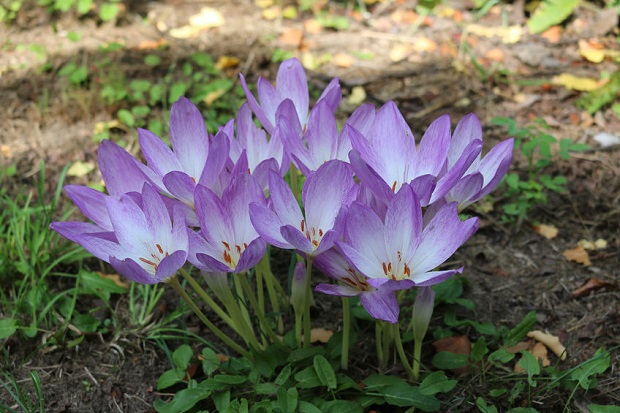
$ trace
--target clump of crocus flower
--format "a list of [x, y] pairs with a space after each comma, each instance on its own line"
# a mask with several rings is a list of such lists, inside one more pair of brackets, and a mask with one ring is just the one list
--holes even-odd
[[[137, 131], [146, 166], [110, 140], [102, 142], [99, 152], [99, 167], [109, 194], [78, 186], [66, 186], [66, 192], [91, 222], [53, 222], [51, 228], [113, 266], [118, 272], [137, 283], [168, 283], [179, 292], [210, 330], [236, 351], [247, 357], [271, 343], [279, 344], [278, 334], [282, 334], [282, 306], [290, 303], [294, 309], [297, 345], [310, 346], [312, 283], [313, 264], [336, 283], [318, 283], [315, 291], [343, 297], [343, 368], [347, 366], [350, 317], [347, 297], [358, 296], [361, 304], [377, 322], [379, 362], [386, 363], [386, 343], [393, 342], [409, 375], [417, 380], [419, 372], [420, 345], [428, 327], [434, 300], [432, 287], [464, 269], [439, 269], [478, 229], [478, 218], [461, 219], [458, 212], [493, 191], [511, 164], [513, 141], [507, 138], [482, 157], [482, 127], [473, 113], [462, 119], [452, 133], [450, 118], [445, 114], [432, 123], [418, 144], [394, 102], [389, 102], [377, 109], [370, 105], [359, 106], [339, 132], [334, 114], [342, 96], [338, 79], [332, 80], [314, 106], [310, 107], [306, 75], [299, 61], [291, 58], [280, 65], [275, 86], [260, 77], [255, 98], [242, 74], [240, 80], [249, 102], [213, 136], [208, 134], [200, 110], [189, 100], [181, 97], [171, 108], [169, 131], [172, 148], [146, 129]], [[413, 368], [404, 355], [399, 330], [401, 291], [419, 289], [413, 309], [414, 351]], [[304, 260], [295, 266], [290, 298], [284, 297], [286, 289], [270, 269], [268, 246], [295, 251]], [[245, 347], [219, 330], [193, 301], [179, 281], [177, 274], [243, 340]], [[212, 293], [200, 286], [203, 279]], [[252, 113], [263, 127], [254, 125]]]

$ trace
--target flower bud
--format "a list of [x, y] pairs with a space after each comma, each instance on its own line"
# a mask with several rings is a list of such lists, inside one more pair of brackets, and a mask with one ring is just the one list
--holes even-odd
[[417, 294], [413, 308], [412, 320], [413, 326], [413, 331], [414, 341], [421, 342], [426, 334], [433, 311], [435, 294], [431, 287], [422, 287]]

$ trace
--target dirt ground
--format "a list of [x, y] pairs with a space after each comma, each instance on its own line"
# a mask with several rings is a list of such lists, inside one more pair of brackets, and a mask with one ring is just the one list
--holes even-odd
[[[417, 30], [411, 30], [411, 5], [405, 1], [384, 2], [369, 9], [369, 16], [356, 15], [346, 3], [337, 3], [331, 13], [347, 17], [349, 29], [341, 31], [323, 29], [317, 32], [306, 25], [310, 11], [294, 19], [266, 20], [257, 6], [250, 0], [193, 2], [171, 0], [159, 2], [133, 2], [117, 21], [99, 25], [91, 18], [79, 18], [70, 14], [53, 17], [35, 8], [22, 11], [14, 25], [0, 28], [0, 165], [17, 164], [19, 172], [8, 185], [31, 185], [42, 158], [52, 179], [69, 162], [95, 159], [96, 145], [91, 139], [96, 122], [112, 120], [114, 114], [92, 103], [69, 98], [55, 74], [63, 64], [77, 58], [89, 63], [96, 61], [100, 45], [116, 40], [127, 46], [118, 59], [128, 76], [149, 73], [140, 58], [146, 41], [166, 41], [170, 47], [153, 52], [173, 61], [182, 61], [197, 49], [218, 56], [233, 56], [240, 59], [239, 69], [254, 81], [259, 74], [274, 79], [277, 65], [269, 62], [272, 50], [284, 49], [316, 59], [326, 54], [362, 52], [371, 59], [352, 56], [352, 61], [330, 61], [308, 72], [311, 83], [321, 89], [332, 77], [339, 76], [345, 95], [341, 109], [346, 113], [355, 107], [348, 101], [353, 87], [362, 86], [369, 102], [378, 104], [394, 99], [418, 138], [433, 119], [444, 113], [450, 114], [454, 125], [465, 113], [476, 112], [485, 127], [485, 141], [489, 146], [506, 137], [506, 131], [489, 123], [494, 116], [510, 117], [523, 126], [537, 116], [548, 122], [552, 135], [591, 145], [592, 149], [553, 164], [547, 172], [568, 177], [568, 194], [551, 194], [547, 205], [534, 208], [527, 220], [516, 226], [499, 222], [502, 203], [511, 201], [500, 194], [494, 210], [482, 213], [482, 228], [455, 257], [465, 265], [466, 297], [476, 302], [476, 312], [467, 316], [480, 322], [491, 321], [497, 326], [515, 326], [528, 311], [537, 310], [538, 328], [558, 336], [567, 347], [568, 359], [560, 364], [564, 369], [589, 359], [600, 346], [612, 352], [612, 367], [600, 377], [599, 386], [585, 397], [577, 396], [570, 407], [576, 411], [586, 411], [587, 403], [620, 404], [620, 307], [620, 147], [600, 148], [593, 138], [599, 132], [620, 135], [620, 119], [607, 107], [592, 117], [574, 105], [580, 93], [549, 83], [550, 78], [565, 73], [596, 79], [618, 68], [609, 58], [597, 65], [583, 58], [578, 51], [579, 41], [595, 39], [604, 48], [617, 48], [618, 16], [582, 6], [560, 29], [560, 38], [527, 34], [520, 2], [495, 8], [477, 21], [467, 2], [447, 1], [443, 12], [424, 20]], [[22, 379], [33, 369], [40, 374], [48, 412], [150, 412], [158, 376], [170, 366], [168, 360], [156, 344], [133, 339], [112, 343], [106, 336], [92, 336], [75, 348], [45, 352], [41, 343], [10, 342], [3, 345], [12, 356], [9, 367]], [[219, 9], [226, 23], [189, 39], [176, 39], [168, 29], [181, 26], [205, 5]], [[590, 266], [566, 260], [562, 252], [576, 247], [580, 240], [606, 239], [608, 246], [590, 253]], [[594, 277], [609, 285], [575, 298], [574, 291]], [[533, 230], [532, 223], [552, 225], [559, 229], [558, 237], [549, 240]], [[30, 49], [17, 45], [42, 44], [51, 67], [42, 73], [38, 68], [44, 61]], [[562, 405], [560, 400], [543, 400], [539, 410], [552, 411]], [[513, 171], [525, 174], [528, 168], [523, 158], [516, 155]], [[506, 27], [517, 27], [518, 41], [510, 44]], [[354, 368], [363, 368], [364, 356], [352, 354]], [[474, 405], [461, 404], [450, 411], [477, 411]], [[67, 33], [78, 30], [83, 36], [77, 41], [68, 40]], [[289, 38], [301, 29], [302, 39]], [[462, 331], [474, 339], [475, 331]], [[0, 390], [0, 403], [8, 401]], [[440, 308], [434, 322], [440, 323]], [[70, 183], [84, 183], [80, 177]]]

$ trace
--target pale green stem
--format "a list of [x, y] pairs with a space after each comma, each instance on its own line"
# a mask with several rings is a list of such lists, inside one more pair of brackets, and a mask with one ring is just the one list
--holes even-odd
[[240, 309], [242, 314], [248, 325], [251, 325], [251, 321], [246, 303], [243, 292], [243, 288], [239, 282], [239, 278], [234, 275], [233, 276], [233, 281], [235, 286], [235, 290], [238, 300]]
[[298, 311], [294, 311], [295, 321], [295, 335], [296, 341], [298, 348], [301, 348], [302, 344], [302, 313]]
[[224, 297], [220, 297], [232, 319], [235, 326], [235, 331], [240, 334], [246, 343], [257, 350], [261, 349], [262, 347], [257, 340], [251, 324], [244, 317], [237, 301], [233, 295], [231, 290], [227, 289]]
[[381, 321], [376, 320], [375, 323], [375, 336], [377, 356], [379, 368], [382, 370], [384, 369], [384, 365], [383, 346], [383, 338]]
[[195, 303], [183, 288], [176, 277], [171, 277], [168, 282], [172, 287], [182, 298], [211, 332], [213, 333], [232, 349], [244, 357], [251, 360], [252, 356], [248, 351], [244, 349], [225, 334], [211, 322]]
[[230, 317], [209, 295], [200, 285], [185, 269], [181, 268], [179, 271], [183, 277], [192, 288], [196, 292], [203, 302], [204, 302], [224, 321], [233, 328], [235, 328], [233, 320]]
[[255, 309], [261, 313], [261, 314], [265, 315], [265, 303], [264, 288], [263, 283], [264, 285], [262, 273], [255, 268], [254, 275], [256, 279], [256, 290], [259, 309]]
[[342, 341], [341, 362], [341, 366], [342, 370], [347, 370], [348, 366], [349, 347], [350, 333], [351, 323], [350, 316], [350, 312], [349, 301], [348, 297], [342, 297], [343, 313], [343, 336]]
[[306, 263], [305, 295], [304, 304], [303, 326], [304, 342], [304, 347], [310, 347], [311, 335], [310, 308], [310, 304], [312, 299], [311, 280], [312, 266], [312, 257], [308, 256]]
[[[257, 300], [254, 296], [253, 292], [247, 280], [247, 277], [245, 273], [236, 274], [239, 279], [240, 283], [245, 291], [252, 307], [257, 309], [258, 305]], [[258, 318], [263, 331], [270, 338], [273, 343], [278, 343], [279, 339], [271, 327], [261, 311], [257, 311], [256, 314]]]
[[280, 305], [276, 288], [280, 286], [276, 281], [274, 276], [270, 269], [269, 256], [266, 254], [261, 260], [256, 268], [262, 275], [266, 286], [273, 312], [277, 313], [277, 330], [279, 334], [283, 334], [284, 326], [282, 315], [280, 313]]
[[420, 365], [422, 346], [422, 340], [414, 340], [414, 349], [413, 368], [412, 372], [414, 381], [417, 381], [419, 377], [420, 369]]
[[395, 341], [396, 348], [400, 359], [410, 379], [418, 380], [409, 362], [406, 354], [403, 347], [400, 330], [398, 324], [394, 324], [392, 328], [393, 328], [393, 333]]

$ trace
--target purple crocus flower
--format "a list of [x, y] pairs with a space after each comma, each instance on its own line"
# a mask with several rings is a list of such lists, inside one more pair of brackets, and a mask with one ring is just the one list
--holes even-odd
[[204, 120], [198, 108], [188, 99], [181, 97], [171, 108], [169, 125], [172, 150], [158, 137], [148, 130], [139, 129], [138, 133], [141, 149], [148, 163], [148, 167], [152, 170], [157, 178], [155, 183], [162, 190], [189, 205], [193, 206], [194, 187], [198, 184], [209, 187], [217, 180], [225, 165], [229, 154], [229, 138], [222, 132], [215, 135], [210, 143]]
[[[417, 149], [411, 130], [393, 102], [388, 102], [378, 110], [374, 116], [372, 124], [358, 116], [357, 120], [353, 122], [349, 133], [353, 149], [349, 156], [356, 175], [376, 193], [378, 197], [389, 201], [404, 183], [409, 184], [415, 191], [422, 205], [426, 206], [442, 198], [462, 175], [482, 149], [481, 139], [473, 139], [462, 151], [460, 156], [450, 168], [446, 168], [447, 156], [451, 141], [450, 120], [447, 115], [442, 116], [432, 123], [422, 138]], [[365, 135], [356, 130], [355, 125], [366, 131]], [[371, 113], [368, 107], [364, 107], [364, 113]]]
[[290, 120], [292, 116], [286, 115], [293, 111], [292, 104], [288, 101], [283, 102], [279, 109], [278, 116], [278, 125], [274, 136], [282, 135], [286, 149], [298, 169], [306, 176], [320, 167], [323, 163], [335, 159], [348, 162], [348, 154], [352, 148], [348, 134], [350, 129], [346, 128], [339, 134], [337, 123], [332, 109], [326, 100], [321, 100], [314, 106], [310, 114], [305, 139], [301, 139], [300, 132]]
[[447, 204], [440, 208], [427, 225], [423, 226], [422, 212], [418, 198], [410, 185], [404, 184], [388, 205], [384, 221], [367, 206], [355, 201], [349, 206], [344, 234], [344, 241], [336, 242], [342, 253], [353, 266], [368, 278], [368, 284], [376, 288], [384, 287], [393, 290], [409, 288], [415, 286], [425, 286], [437, 284], [463, 269], [432, 271], [448, 259], [478, 228], [478, 218], [471, 218], [463, 222], [458, 217], [456, 203]]
[[315, 287], [315, 291], [331, 295], [342, 296], [359, 296], [361, 304], [373, 318], [386, 321], [394, 324], [398, 322], [399, 312], [399, 306], [393, 291], [380, 285], [379, 289], [372, 286], [367, 282], [367, 278], [350, 265], [338, 250], [335, 247], [324, 252], [315, 259], [315, 265], [324, 273], [342, 284], [331, 284], [323, 283], [319, 284]]
[[100, 171], [108, 192], [112, 196], [134, 192], [139, 194], [142, 190], [145, 182], [156, 183], [157, 177], [153, 172], [124, 149], [112, 141], [107, 140], [103, 140], [98, 148], [98, 163]]
[[[287, 99], [291, 101], [295, 109], [295, 119], [291, 119], [305, 129], [308, 119], [309, 100], [308, 83], [304, 69], [298, 59], [292, 58], [282, 62], [278, 70], [275, 87], [266, 79], [259, 77], [257, 87], [259, 103], [249, 89], [244, 76], [240, 74], [241, 84], [252, 110], [267, 132], [273, 136], [276, 126], [276, 112], [281, 103]], [[327, 102], [329, 108], [335, 113], [342, 96], [338, 79], [334, 78], [328, 85], [319, 99]]]
[[290, 188], [281, 176], [272, 172], [269, 178], [269, 186], [271, 194], [271, 209], [264, 205], [254, 204], [250, 206], [250, 215], [252, 222], [262, 238], [272, 245], [286, 249], [295, 249], [310, 256], [315, 256], [332, 247], [337, 239], [341, 237], [345, 207], [356, 198], [359, 188], [354, 181], [349, 165], [341, 161], [334, 160], [324, 164], [307, 178], [302, 190], [302, 197], [305, 209], [305, 218]]
[[268, 171], [273, 170], [284, 176], [288, 170], [290, 163], [289, 159], [284, 150], [284, 146], [280, 134], [276, 132], [269, 140], [265, 131], [261, 128], [256, 126], [252, 120], [252, 112], [248, 104], [244, 103], [241, 107], [236, 117], [236, 132], [234, 121], [228, 122], [222, 129], [225, 134], [230, 138], [230, 159], [235, 165], [239, 160], [245, 150], [247, 158], [247, 168], [249, 173], [256, 177], [259, 184], [265, 189], [268, 187]]
[[[123, 195], [116, 197], [109, 196], [105, 198], [105, 206], [113, 231], [84, 231], [88, 225], [105, 229], [96, 224], [90, 224], [78, 222], [53, 222], [50, 227], [65, 237], [81, 245], [88, 251], [97, 257], [111, 264], [119, 273], [136, 282], [150, 284], [161, 282], [175, 275], [178, 269], [182, 267], [186, 261], [188, 248], [188, 232], [183, 212], [178, 208], [174, 209], [172, 219], [162, 198], [155, 187], [148, 183], [143, 186], [138, 202], [135, 196]], [[96, 200], [97, 206], [100, 200]]]
[[[445, 196], [446, 202], [456, 201], [459, 205], [459, 211], [487, 195], [496, 188], [507, 171], [512, 161], [512, 152], [514, 145], [514, 139], [510, 138], [499, 143], [490, 150], [484, 158], [479, 153], [464, 174], [455, 184]], [[479, 119], [473, 114], [469, 114], [460, 121], [455, 130], [448, 154], [448, 168], [452, 167], [456, 163], [467, 146], [472, 142], [482, 138], [482, 129]]]
[[190, 244], [189, 261], [194, 265], [202, 270], [211, 272], [238, 273], [248, 270], [259, 262], [266, 250], [266, 242], [262, 240], [250, 221], [248, 208], [251, 203], [264, 206], [266, 202], [262, 189], [253, 177], [245, 172], [240, 172], [233, 176], [229, 184], [224, 191], [221, 199], [211, 190], [201, 185], [197, 186], [195, 192], [196, 213], [200, 227], [199, 233], [189, 231]]

